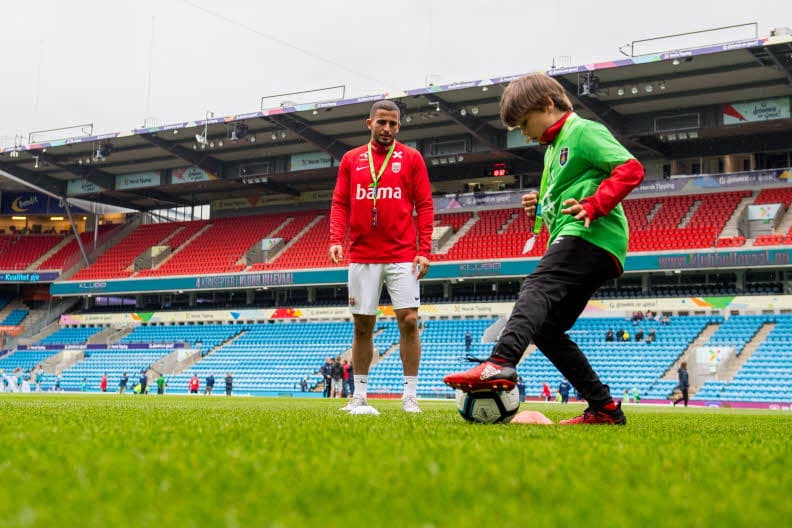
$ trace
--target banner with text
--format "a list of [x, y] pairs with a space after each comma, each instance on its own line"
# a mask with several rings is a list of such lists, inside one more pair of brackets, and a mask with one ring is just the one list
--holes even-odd
[[790, 97], [777, 97], [779, 98], [766, 99], [746, 102], [727, 104], [723, 105], [723, 119], [724, 125], [738, 124], [790, 118]]
[[141, 173], [135, 173], [116, 176], [115, 181], [115, 189], [118, 190], [132, 189], [156, 186], [161, 185], [161, 176], [159, 172], [143, 172]]
[[190, 183], [208, 181], [218, 179], [215, 175], [209, 173], [198, 167], [192, 167], [173, 169], [171, 173], [172, 184]]
[[67, 195], [71, 196], [72, 195], [89, 194], [101, 192], [107, 190], [107, 189], [85, 179], [78, 179], [76, 180], [69, 180], [67, 184]]
[[292, 154], [290, 157], [290, 171], [299, 171], [323, 168], [327, 168], [333, 166], [333, 158], [329, 154], [322, 152], [309, 152], [307, 153]]

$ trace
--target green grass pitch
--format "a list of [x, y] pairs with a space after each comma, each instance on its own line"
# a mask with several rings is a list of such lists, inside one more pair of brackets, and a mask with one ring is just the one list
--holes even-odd
[[[4, 526], [111, 527], [120, 526], [167, 527], [358, 527], [591, 526], [668, 527], [783, 526], [792, 518], [792, 413], [781, 411], [714, 410], [627, 406], [627, 427], [576, 427], [467, 424], [458, 416], [452, 401], [422, 402], [423, 415], [403, 414], [398, 401], [372, 401], [382, 416], [349, 416], [338, 411], [341, 400], [317, 400], [168, 396], [66, 395], [0, 395], [0, 522]], [[580, 413], [582, 405], [523, 404], [522, 409], [540, 410], [555, 421]]]

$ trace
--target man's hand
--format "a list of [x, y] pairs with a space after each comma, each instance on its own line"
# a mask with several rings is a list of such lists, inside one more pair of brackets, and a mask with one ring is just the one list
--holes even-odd
[[536, 212], [536, 208], [538, 201], [538, 192], [533, 191], [522, 196], [522, 205], [528, 217], [531, 218], [535, 217]]
[[341, 245], [334, 245], [329, 248], [329, 257], [331, 261], [336, 264], [340, 263], [343, 259], [343, 249]]
[[416, 256], [413, 262], [412, 270], [415, 275], [416, 273], [419, 280], [425, 276], [429, 269], [430, 265], [430, 261], [426, 257], [420, 256]]
[[560, 210], [564, 214], [573, 215], [578, 220], [583, 220], [585, 229], [588, 229], [590, 225], [591, 220], [586, 210], [583, 205], [575, 199], [569, 199], [563, 202], [564, 209]]

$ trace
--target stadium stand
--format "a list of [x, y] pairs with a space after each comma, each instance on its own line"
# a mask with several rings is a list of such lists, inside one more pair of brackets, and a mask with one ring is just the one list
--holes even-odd
[[66, 327], [60, 329], [54, 333], [40, 340], [39, 344], [43, 345], [52, 344], [85, 344], [94, 335], [102, 331], [104, 328], [99, 327], [95, 328], [78, 328]]
[[[61, 386], [64, 391], [81, 391], [85, 382], [87, 392], [98, 392], [102, 374], [107, 373], [109, 380], [109, 391], [117, 390], [119, 379], [125, 371], [130, 379], [130, 389], [136, 383], [141, 371], [147, 369], [159, 360], [173, 351], [168, 349], [127, 349], [125, 350], [94, 350], [86, 351], [84, 359], [76, 363], [62, 372], [62, 381]], [[47, 374], [42, 384], [46, 391], [52, 389], [55, 377]]]
[[775, 323], [776, 325], [764, 341], [736, 374], [731, 381], [707, 381], [697, 393], [693, 396], [693, 400], [747, 401], [760, 402], [792, 402], [792, 314], [781, 315], [754, 316], [759, 323]]
[[143, 224], [104, 253], [91, 265], [77, 272], [72, 278], [76, 280], [87, 280], [129, 277], [132, 273], [131, 266], [135, 258], [145, 251], [153, 246], [163, 244], [180, 229], [183, 225], [176, 223]]
[[[59, 270], [63, 269], [64, 263], [73, 262], [80, 252], [79, 244], [76, 238], [74, 238], [37, 267], [38, 270]], [[80, 238], [87, 252], [90, 248], [94, 238], [94, 233], [92, 232], [85, 232], [80, 234]], [[117, 224], [99, 225], [98, 236], [105, 237], [120, 226]]]
[[4, 371], [8, 375], [12, 373], [16, 368], [21, 368], [23, 372], [29, 371], [56, 353], [58, 351], [17, 351], [4, 357], [0, 358], [0, 371]]
[[[643, 321], [640, 326], [646, 334], [653, 328], [657, 337], [653, 343], [631, 341], [627, 342], [605, 342], [604, 337], [608, 329], [626, 328], [632, 333], [637, 327], [622, 318], [580, 319], [569, 333], [579, 344], [604, 382], [609, 384], [614, 397], [620, 397], [624, 390], [636, 388], [643, 394], [650, 390], [709, 322], [721, 322], [721, 316], [691, 316], [687, 317], [672, 317], [670, 325], [663, 325], [655, 321]], [[449, 372], [466, 368], [464, 342], [465, 332], [470, 331], [474, 342], [470, 352], [472, 356], [487, 357], [493, 345], [480, 343], [484, 331], [495, 319], [472, 320], [426, 321], [422, 337], [422, 358], [419, 376], [419, 394], [426, 396], [450, 396], [454, 391], [442, 383], [442, 377]], [[527, 396], [539, 396], [543, 380], [556, 388], [562, 377], [541, 352], [535, 351], [519, 365], [518, 373], [525, 379]], [[401, 362], [398, 353], [389, 355], [371, 370], [369, 382], [370, 391], [397, 393], [401, 392], [402, 377]]]
[[[346, 263], [333, 264], [329, 261], [327, 252], [330, 224], [329, 211], [323, 211], [318, 214], [323, 215], [320, 220], [292, 245], [282, 253], [270, 264], [256, 268], [259, 269], [293, 269], [337, 267], [346, 265]], [[348, 256], [348, 241], [343, 251]]]
[[753, 203], [757, 205], [766, 204], [782, 203], [787, 210], [792, 204], [792, 188], [774, 188], [772, 189], [764, 189], [760, 191], [754, 200]]
[[[316, 322], [297, 324], [260, 324], [244, 325], [244, 334], [209, 355], [179, 375], [168, 377], [169, 392], [183, 393], [187, 391], [187, 383], [192, 374], [197, 374], [203, 388], [206, 376], [214, 373], [218, 393], [226, 372], [231, 372], [234, 378], [234, 393], [289, 392], [299, 390], [300, 380], [308, 377], [309, 387], [314, 388], [323, 379], [316, 373], [327, 357], [337, 357], [351, 348], [353, 327], [351, 322]], [[383, 327], [378, 325], [377, 330]]]
[[24, 319], [26, 318], [29, 313], [29, 310], [23, 309], [15, 309], [10, 312], [4, 319], [3, 321], [0, 321], [0, 326], [15, 326], [21, 324]]
[[[452, 395], [454, 391], [442, 382], [442, 377], [468, 364], [462, 359], [466, 352], [464, 342], [465, 332], [470, 331], [473, 339], [470, 355], [485, 357], [489, 355], [492, 345], [480, 343], [483, 332], [497, 320], [488, 318], [471, 320], [431, 320], [425, 322], [421, 337], [422, 343], [422, 354], [418, 380], [418, 396], [442, 397]], [[369, 376], [369, 392], [373, 394], [378, 393], [388, 393], [401, 394], [404, 382], [402, 364], [398, 351], [394, 351], [373, 367]], [[398, 344], [398, 327], [394, 333], [387, 334], [390, 342], [384, 341], [381, 347]]]
[[160, 267], [147, 273], [152, 276], [175, 275], [228, 272], [245, 266], [237, 266], [238, 262], [256, 242], [268, 236], [288, 218], [284, 215], [255, 215], [250, 217], [217, 219], [209, 221], [209, 227]]
[[139, 343], [159, 344], [170, 343], [184, 343], [186, 347], [199, 349], [204, 356], [213, 349], [243, 331], [245, 327], [240, 325], [206, 324], [207, 325], [184, 326], [139, 326], [120, 340], [120, 344]]
[[745, 345], [751, 340], [761, 327], [767, 320], [767, 316], [755, 315], [733, 315], [720, 325], [707, 344], [707, 346], [730, 346], [735, 348], [735, 352], [738, 356], [742, 351]]
[[[328, 262], [325, 249], [329, 228], [329, 210], [320, 210], [288, 214], [258, 215], [200, 221], [143, 225], [104, 254], [92, 265], [76, 274], [73, 280], [159, 276], [287, 269], [323, 268], [339, 266]], [[743, 198], [751, 196], [752, 190], [679, 195], [629, 199], [623, 203], [631, 227], [630, 252], [638, 252], [744, 246], [747, 242], [743, 236], [720, 237], [725, 225]], [[449, 225], [456, 233], [467, 221], [475, 220], [471, 228], [445, 253], [432, 255], [434, 261], [462, 261], [538, 257], [544, 254], [548, 236], [544, 229], [537, 237], [533, 248], [524, 256], [523, 251], [526, 240], [532, 236], [532, 224], [518, 207], [469, 212], [437, 213], [435, 225]], [[240, 260], [254, 243], [265, 237], [279, 237], [291, 244], [271, 262], [259, 263], [248, 266]], [[148, 248], [161, 244], [171, 245], [175, 254], [157, 268], [133, 273], [130, 268], [133, 260]], [[792, 235], [760, 235], [753, 244], [758, 246], [792, 243]], [[60, 252], [48, 260], [41, 268], [56, 266], [61, 259]]]
[[23, 270], [27, 268], [64, 239], [62, 235], [0, 235], [0, 269], [5, 270]]

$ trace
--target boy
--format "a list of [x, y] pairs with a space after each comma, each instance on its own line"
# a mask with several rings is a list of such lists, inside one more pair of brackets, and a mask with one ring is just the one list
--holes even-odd
[[547, 145], [540, 191], [522, 196], [522, 205], [529, 217], [536, 217], [534, 233], [545, 223], [550, 233], [547, 250], [534, 272], [525, 279], [511, 315], [491, 357], [468, 371], [448, 375], [443, 379], [448, 385], [466, 391], [493, 389], [512, 390], [517, 378], [516, 365], [532, 340], [589, 404], [583, 414], [559, 424], [626, 424], [626, 419], [619, 405], [612, 400], [608, 386], [602, 383], [582, 352], [566, 333], [571, 328], [591, 297], [602, 284], [622, 274], [628, 243], [628, 223], [619, 202], [643, 180], [644, 168], [601, 124], [577, 117], [562, 86], [546, 74], [532, 74], [514, 81], [506, 88], [500, 103], [501, 120], [508, 126], [520, 128], [523, 135]]

